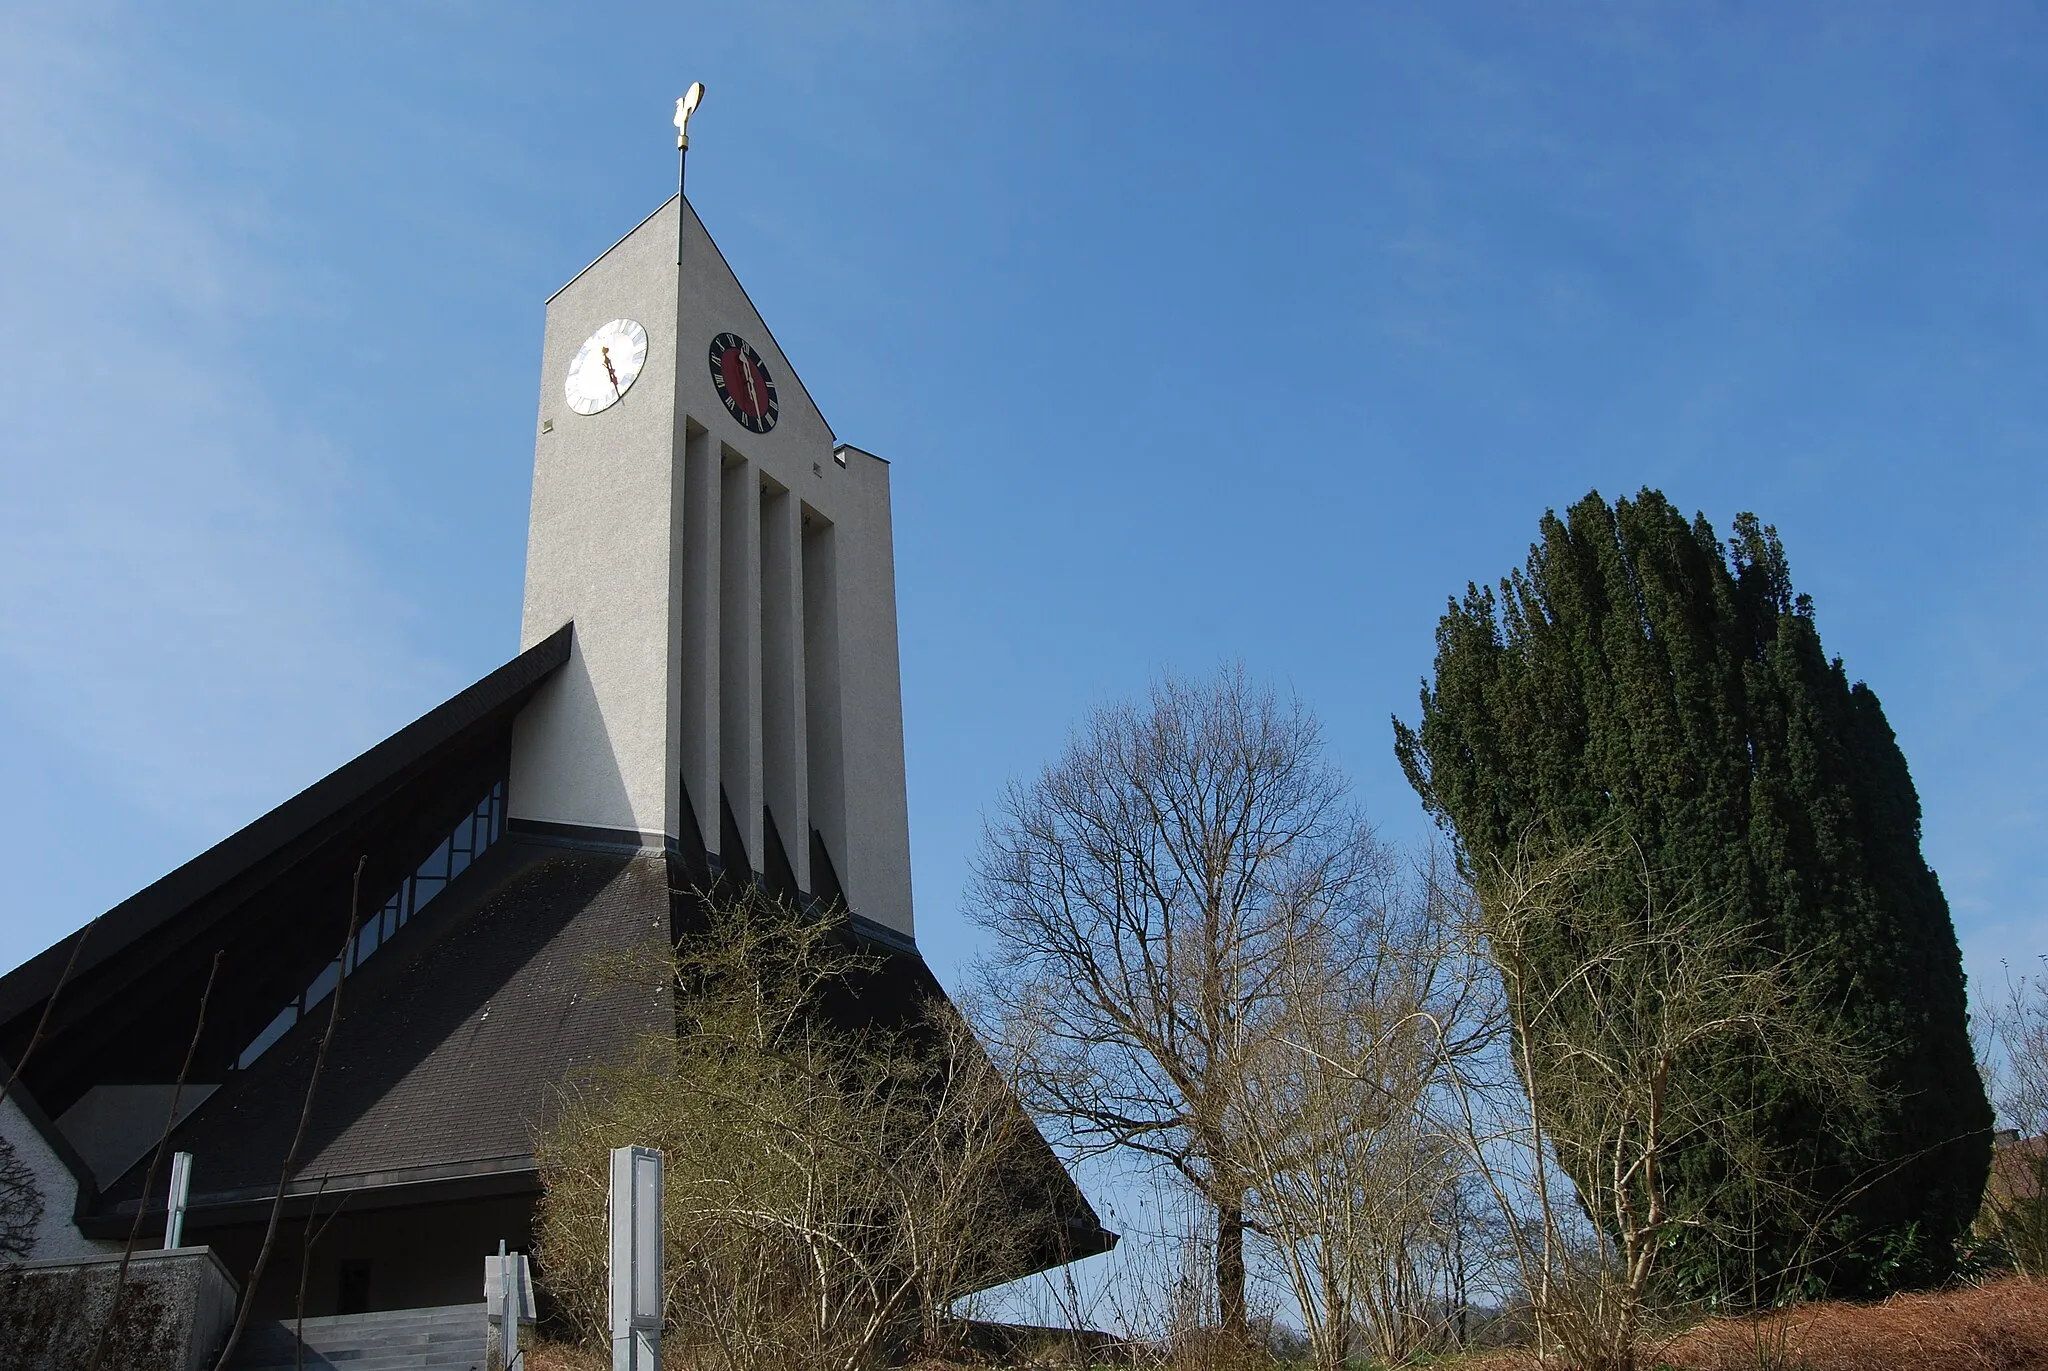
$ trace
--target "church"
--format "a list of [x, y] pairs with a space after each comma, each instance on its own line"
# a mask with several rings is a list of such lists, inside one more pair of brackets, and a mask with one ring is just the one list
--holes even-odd
[[[912, 911], [888, 463], [837, 438], [688, 201], [678, 194], [552, 296], [545, 313], [520, 651], [473, 685], [0, 979], [0, 1076], [18, 1075], [0, 1111], [0, 1131], [33, 1178], [43, 1204], [24, 1258], [81, 1260], [120, 1250], [140, 1214], [143, 1248], [163, 1245], [169, 1164], [144, 1186], [177, 1092], [169, 1149], [193, 1156], [181, 1244], [210, 1247], [237, 1281], [253, 1267], [337, 992], [341, 1011], [287, 1190], [278, 1250], [252, 1307], [259, 1318], [289, 1314], [303, 1279], [308, 1316], [477, 1303], [486, 1254], [527, 1248], [539, 1186], [532, 1141], [561, 1085], [675, 1021], [671, 992], [594, 976], [596, 961], [674, 937], [693, 886], [751, 879], [802, 904], [843, 904], [858, 935], [883, 958], [862, 1012], [903, 1019], [942, 990], [918, 953]], [[1043, 1265], [1104, 1251], [1114, 1241], [1047, 1149], [1043, 1191], [1018, 1201], [1054, 1208], [1067, 1238]], [[326, 1224], [302, 1271], [303, 1227], [311, 1214]], [[355, 901], [361, 928], [340, 957]]]

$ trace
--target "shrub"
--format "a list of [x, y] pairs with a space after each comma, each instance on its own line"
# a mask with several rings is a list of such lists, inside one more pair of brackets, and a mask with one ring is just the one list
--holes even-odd
[[736, 898], [702, 900], [707, 920], [661, 971], [676, 992], [677, 1027], [573, 1087], [537, 1147], [544, 1189], [535, 1243], [544, 1285], [581, 1342], [596, 1347], [608, 1340], [605, 1207], [609, 1150], [629, 1142], [664, 1152], [665, 1360], [710, 1368], [866, 1367], [939, 1335], [951, 1299], [1019, 1272], [1024, 1248], [1044, 1236], [1032, 1215], [1015, 1213], [1013, 1179], [1044, 1147], [975, 1041], [942, 1000], [903, 1026], [848, 1024], [860, 985], [881, 970], [877, 959], [853, 948], [841, 917], [815, 918], [752, 890]]

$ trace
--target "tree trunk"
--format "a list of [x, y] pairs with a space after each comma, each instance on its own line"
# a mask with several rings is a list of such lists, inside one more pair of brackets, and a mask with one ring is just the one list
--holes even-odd
[[1321, 1273], [1324, 1303], [1324, 1318], [1318, 1362], [1323, 1371], [1344, 1371], [1350, 1331], [1350, 1305], [1341, 1286], [1326, 1245]]
[[1246, 1278], [1244, 1254], [1245, 1240], [1245, 1221], [1241, 1197], [1217, 1200], [1217, 1244], [1215, 1258], [1216, 1279], [1222, 1328], [1224, 1332], [1240, 1340], [1245, 1338], [1248, 1329], [1245, 1294]]

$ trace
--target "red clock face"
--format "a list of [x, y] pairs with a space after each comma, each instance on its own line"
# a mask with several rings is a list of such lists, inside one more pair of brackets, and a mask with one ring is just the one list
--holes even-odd
[[773, 428], [779, 416], [779, 407], [772, 377], [757, 351], [733, 333], [721, 333], [712, 340], [708, 356], [710, 373], [720, 398], [731, 415], [744, 427], [757, 434], [764, 434]]

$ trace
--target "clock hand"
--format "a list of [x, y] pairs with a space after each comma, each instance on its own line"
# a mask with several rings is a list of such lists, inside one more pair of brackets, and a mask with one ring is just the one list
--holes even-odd
[[622, 390], [607, 347], [601, 345], [600, 352], [609, 378], [614, 389], [616, 398], [622, 398]]

